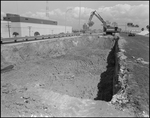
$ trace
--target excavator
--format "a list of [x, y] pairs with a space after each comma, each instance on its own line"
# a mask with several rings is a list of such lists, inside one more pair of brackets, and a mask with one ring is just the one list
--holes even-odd
[[119, 32], [119, 30], [117, 26], [116, 27], [110, 26], [110, 25], [105, 22], [107, 21], [104, 21], [102, 17], [96, 12], [96, 10], [92, 12], [91, 13], [88, 23], [87, 22], [88, 27], [89, 27], [93, 26], [94, 22], [93, 23], [92, 19], [94, 15], [103, 23], [103, 31], [107, 36], [108, 34], [113, 35], [115, 33]]

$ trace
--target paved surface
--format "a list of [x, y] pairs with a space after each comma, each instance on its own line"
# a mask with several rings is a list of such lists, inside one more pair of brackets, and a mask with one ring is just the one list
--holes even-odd
[[[124, 46], [125, 52], [126, 50], [125, 54], [127, 57], [127, 64], [128, 70], [131, 76], [132, 77], [128, 78], [128, 82], [130, 89], [128, 90], [129, 96], [131, 101], [130, 101], [132, 105], [136, 108], [136, 112], [137, 116], [140, 116], [140, 112], [144, 111], [145, 112], [148, 114], [149, 114], [149, 37], [148, 37], [137, 35], [134, 37], [128, 37], [127, 34], [123, 33], [121, 33], [121, 35], [127, 42]], [[142, 63], [135, 61], [139, 58], [143, 58], [144, 62], [148, 62], [146, 63]]]
[[119, 34], [126, 39], [127, 43], [125, 46], [125, 49], [127, 53], [126, 52], [126, 57], [127, 55], [128, 59], [133, 60], [132, 56], [136, 57], [134, 58], [138, 58], [140, 57], [144, 59], [145, 61], [149, 61], [149, 37], [141, 36], [142, 35], [137, 35], [134, 37], [130, 37], [126, 35], [128, 34], [122, 33], [123, 34]]

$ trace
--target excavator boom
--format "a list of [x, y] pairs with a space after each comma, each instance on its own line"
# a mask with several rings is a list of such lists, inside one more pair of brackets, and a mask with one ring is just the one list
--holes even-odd
[[91, 27], [91, 25], [89, 25], [91, 22], [94, 15], [102, 22], [105, 27], [106, 27], [106, 23], [103, 19], [96, 11], [96, 10], [92, 12], [91, 13], [88, 23], [89, 27]]

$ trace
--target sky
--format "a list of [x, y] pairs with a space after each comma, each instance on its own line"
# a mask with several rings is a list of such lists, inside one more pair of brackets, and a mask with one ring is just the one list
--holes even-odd
[[[72, 26], [74, 30], [75, 29], [83, 28], [83, 24], [88, 22], [89, 17], [91, 12], [95, 10], [98, 12], [105, 21], [116, 22], [117, 22], [120, 27], [124, 27], [125, 24], [130, 23], [137, 24], [141, 27], [140, 28], [144, 27], [145, 29], [146, 25], [149, 25], [149, 1], [47, 1], [1, 1], [1, 19], [7, 13], [11, 13], [18, 14], [22, 16], [24, 16], [36, 18], [53, 20], [58, 22], [58, 25], [63, 25]], [[95, 17], [94, 16], [92, 20], [94, 23], [92, 29], [98, 29], [103, 26], [102, 25], [101, 21], [100, 21]], [[49, 15], [50, 16], [46, 17], [46, 5], [48, 9], [47, 11]]]

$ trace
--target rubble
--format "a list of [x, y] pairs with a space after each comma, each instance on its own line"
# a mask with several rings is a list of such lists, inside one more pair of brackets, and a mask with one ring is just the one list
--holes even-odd
[[143, 60], [145, 59], [141, 58], [137, 58], [135, 61], [135, 62], [143, 64], [148, 64], [150, 63]]

